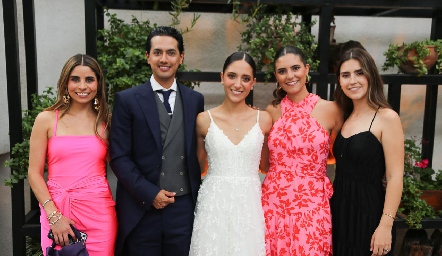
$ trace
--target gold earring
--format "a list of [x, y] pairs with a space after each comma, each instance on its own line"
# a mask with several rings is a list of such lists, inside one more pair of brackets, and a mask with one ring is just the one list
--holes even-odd
[[99, 111], [100, 107], [99, 102], [97, 98], [95, 98], [94, 101], [94, 109], [97, 111]]
[[306, 77], [306, 81], [305, 83], [308, 87], [309, 84], [310, 76], [308, 75]]
[[281, 90], [281, 87], [277, 81], [276, 83], [276, 88], [277, 90]]
[[63, 102], [65, 105], [70, 103], [70, 97], [68, 93], [67, 93], [63, 95]]

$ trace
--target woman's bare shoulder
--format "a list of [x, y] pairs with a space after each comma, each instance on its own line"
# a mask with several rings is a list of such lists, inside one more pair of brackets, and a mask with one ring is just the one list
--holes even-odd
[[321, 108], [321, 110], [332, 113], [332, 112], [337, 113], [335, 112], [339, 113], [340, 111], [340, 109], [338, 105], [335, 101], [331, 101], [322, 99], [319, 99], [316, 105], [316, 106]]
[[46, 124], [53, 123], [55, 120], [55, 111], [41, 111], [37, 116], [35, 120], [35, 123], [48, 123]]
[[377, 115], [378, 115], [380, 120], [383, 122], [388, 124], [390, 122], [401, 122], [399, 115], [393, 110], [389, 108], [380, 108]]

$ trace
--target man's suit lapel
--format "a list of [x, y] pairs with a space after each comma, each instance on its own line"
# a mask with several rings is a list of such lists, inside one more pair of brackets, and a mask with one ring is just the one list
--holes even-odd
[[161, 138], [160, 125], [159, 116], [155, 100], [155, 96], [149, 81], [143, 85], [142, 91], [138, 92], [135, 96], [137, 100], [141, 110], [153, 134], [159, 152], [162, 152], [162, 143]]
[[196, 124], [194, 119], [192, 119], [193, 113], [192, 115], [192, 111], [196, 111], [196, 109], [192, 107], [195, 104], [188, 104], [191, 100], [191, 95], [192, 91], [186, 87], [187, 88], [184, 88], [185, 86], [178, 83], [179, 84], [177, 84], [180, 90], [183, 109], [183, 117], [185, 133], [185, 137], [186, 151], [187, 155], [189, 155], [191, 150], [192, 141], [194, 129], [193, 129]]

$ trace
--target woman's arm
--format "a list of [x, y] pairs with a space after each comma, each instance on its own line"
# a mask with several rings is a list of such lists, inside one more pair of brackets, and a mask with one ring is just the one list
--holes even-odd
[[208, 167], [207, 154], [205, 148], [205, 142], [204, 140], [207, 134], [210, 123], [210, 119], [207, 112], [203, 112], [199, 114], [198, 115], [196, 121], [196, 128], [197, 148], [196, 146], [198, 160], [200, 165], [201, 172], [201, 176], [205, 176], [207, 173]]
[[69, 244], [68, 235], [69, 233], [75, 239], [75, 235], [69, 225], [74, 223], [73, 221], [61, 215], [61, 214], [52, 199], [43, 176], [44, 172], [44, 167], [46, 159], [48, 140], [49, 138], [50, 126], [54, 123], [53, 112], [46, 111], [41, 113], [37, 116], [31, 133], [30, 140], [29, 166], [28, 171], [28, 177], [30, 185], [37, 199], [43, 207], [48, 217], [53, 216], [48, 221], [53, 232], [56, 243], [61, 245], [65, 245]]
[[260, 166], [260, 172], [264, 174], [267, 174], [269, 167], [269, 157], [268, 140], [268, 136], [273, 124], [271, 115], [269, 113], [265, 111], [261, 111], [260, 116], [259, 124], [262, 131], [264, 135], [264, 140], [261, 152], [261, 158], [259, 168]]
[[334, 157], [333, 154], [333, 148], [334, 142], [343, 125], [343, 117], [342, 112], [337, 103], [335, 102], [331, 102], [331, 108], [330, 106], [331, 116], [332, 116], [334, 120], [334, 124], [331, 130], [330, 135], [330, 147], [329, 154]]
[[381, 141], [384, 152], [387, 184], [383, 213], [378, 227], [372, 237], [371, 248], [375, 253], [378, 249], [391, 248], [392, 239], [391, 236], [391, 231], [394, 220], [401, 198], [403, 186], [404, 158], [404, 135], [400, 119], [396, 112], [390, 109], [382, 109], [379, 113], [382, 124], [381, 131]]

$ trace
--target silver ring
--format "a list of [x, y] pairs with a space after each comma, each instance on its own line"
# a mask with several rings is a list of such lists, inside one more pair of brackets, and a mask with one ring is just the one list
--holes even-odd
[[389, 252], [389, 249], [383, 249], [383, 251]]

